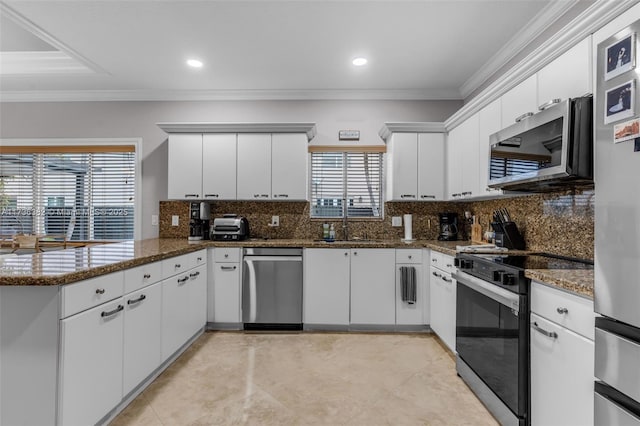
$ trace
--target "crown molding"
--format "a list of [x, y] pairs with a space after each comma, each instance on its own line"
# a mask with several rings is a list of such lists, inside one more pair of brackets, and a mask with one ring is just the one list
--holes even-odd
[[599, 0], [579, 15], [502, 76], [461, 108], [444, 122], [446, 129], [450, 130], [455, 127], [506, 92], [538, 71], [579, 42], [640, 1], [640, 0], [623, 0], [609, 1]]
[[97, 64], [65, 44], [55, 38], [31, 21], [1, 1], [0, 2], [0, 12], [25, 30], [31, 33], [67, 56], [70, 60], [74, 60], [95, 73], [106, 74], [110, 74]]
[[230, 101], [253, 100], [461, 100], [458, 89], [400, 89], [362, 90], [336, 89], [322, 90], [317, 90], [84, 90], [0, 91], [0, 102], [75, 102], [98, 101]]
[[155, 124], [168, 134], [175, 133], [305, 133], [310, 141], [316, 134], [316, 123], [308, 122], [259, 123], [219, 122], [163, 122]]
[[460, 87], [460, 93], [463, 99], [467, 97], [472, 93], [521, 51], [533, 40], [546, 30], [552, 24], [576, 4], [579, 0], [572, 0], [570, 1], [554, 1], [550, 3], [534, 17], [532, 21], [512, 38]]
[[65, 52], [57, 51], [22, 51], [16, 52], [13, 51], [9, 52], [0, 52], [0, 75], [17, 75], [21, 76], [28, 75], [55, 74], [94, 74], [94, 71], [69, 56]]
[[386, 141], [392, 133], [442, 133], [447, 132], [443, 122], [386, 122], [378, 133], [381, 138]]

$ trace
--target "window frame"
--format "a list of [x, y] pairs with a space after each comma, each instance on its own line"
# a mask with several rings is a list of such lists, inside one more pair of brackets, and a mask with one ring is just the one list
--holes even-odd
[[[386, 155], [384, 155], [384, 151], [367, 149], [369, 147], [364, 147], [364, 149], [342, 149], [339, 147], [333, 151], [330, 147], [322, 147], [323, 149], [310, 151], [308, 157], [309, 170], [308, 179], [309, 203], [309, 218], [313, 221], [341, 220], [356, 221], [383, 221], [385, 216], [385, 186], [386, 182], [385, 175], [385, 169]], [[380, 210], [380, 216], [377, 217], [373, 216], [347, 216], [348, 206], [343, 206], [343, 216], [313, 216], [313, 154], [339, 154], [343, 156], [343, 169], [342, 171], [344, 184], [342, 189], [343, 193], [343, 201], [348, 189], [347, 179], [348, 175], [348, 154], [364, 154], [364, 153], [380, 155], [380, 205], [378, 206]]]
[[135, 164], [136, 168], [135, 172], [134, 213], [134, 240], [142, 240], [142, 202], [141, 198], [142, 188], [142, 138], [0, 138], [0, 153], [2, 153], [2, 147], [9, 146], [37, 146], [46, 147], [69, 146], [134, 146], [135, 152]]

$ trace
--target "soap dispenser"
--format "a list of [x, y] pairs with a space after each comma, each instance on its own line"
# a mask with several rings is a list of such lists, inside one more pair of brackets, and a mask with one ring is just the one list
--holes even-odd
[[329, 241], [334, 241], [335, 239], [335, 229], [334, 224], [332, 224], [330, 225], [329, 234]]

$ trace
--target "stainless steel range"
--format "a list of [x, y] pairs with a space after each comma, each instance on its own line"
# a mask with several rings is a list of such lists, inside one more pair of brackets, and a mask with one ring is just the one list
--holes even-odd
[[530, 372], [529, 341], [530, 325], [529, 294], [530, 280], [524, 276], [525, 269], [579, 269], [593, 267], [582, 261], [542, 254], [522, 256], [466, 254], [461, 252], [456, 258], [457, 273], [453, 275], [457, 282], [456, 317], [456, 330], [457, 372], [482, 401], [502, 425], [530, 425]]

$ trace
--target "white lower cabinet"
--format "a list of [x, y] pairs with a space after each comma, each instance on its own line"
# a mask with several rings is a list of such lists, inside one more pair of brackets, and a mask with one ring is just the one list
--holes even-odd
[[350, 320], [351, 324], [395, 324], [395, 249], [351, 249], [351, 316]]
[[126, 395], [154, 371], [161, 363], [161, 330], [160, 326], [162, 315], [162, 288], [160, 283], [156, 283], [135, 292], [128, 294], [124, 299], [124, 335], [123, 370], [123, 395]]
[[207, 320], [207, 265], [202, 265], [189, 271], [189, 296], [188, 313], [187, 317], [189, 322], [188, 329], [188, 338], [192, 336], [206, 324]]
[[[396, 304], [395, 308], [396, 314], [395, 323], [398, 325], [420, 325], [424, 324], [424, 308], [422, 256], [422, 249], [396, 249], [396, 270], [395, 274], [396, 292], [395, 296], [396, 300]], [[413, 269], [415, 290], [415, 301], [411, 303], [402, 299], [402, 268], [408, 268], [407, 274]]]
[[594, 342], [592, 338], [593, 324], [590, 330], [580, 328], [583, 323], [593, 323], [594, 314], [592, 301], [533, 281], [531, 294], [530, 339], [531, 374], [531, 426], [560, 425], [577, 426], [594, 424]]
[[349, 248], [341, 249], [321, 249], [305, 249], [304, 256], [303, 319], [304, 324], [348, 325], [350, 321], [350, 252]]
[[60, 334], [61, 344], [60, 354], [59, 415], [59, 423], [63, 425], [86, 425], [95, 424], [121, 401], [123, 394], [123, 340], [124, 302], [123, 297], [61, 320]]
[[[456, 281], [452, 278], [449, 270], [431, 266], [429, 279], [430, 283], [430, 327], [453, 353], [455, 353], [456, 323]], [[453, 257], [432, 251], [432, 264], [438, 263], [453, 264]], [[439, 262], [433, 262], [434, 258]]]
[[241, 281], [240, 264], [236, 262], [217, 262], [214, 264], [213, 281], [213, 311], [209, 319], [211, 323], [241, 323]]

